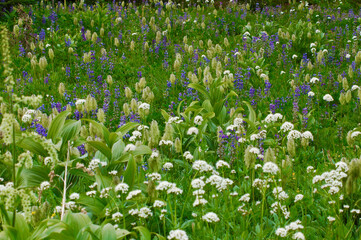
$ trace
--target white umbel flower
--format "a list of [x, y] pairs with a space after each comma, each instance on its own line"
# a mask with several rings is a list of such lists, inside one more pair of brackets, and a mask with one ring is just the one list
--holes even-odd
[[327, 94], [323, 96], [323, 100], [324, 100], [328, 102], [330, 102], [334, 100], [332, 96], [329, 94]]
[[266, 173], [270, 173], [274, 175], [277, 174], [277, 173], [279, 170], [278, 166], [275, 163], [271, 162], [266, 162], [263, 167], [263, 172]]
[[192, 134], [197, 135], [199, 131], [196, 127], [192, 127], [188, 129], [187, 134], [188, 135], [194, 135]]
[[172, 230], [170, 231], [168, 236], [167, 239], [172, 240], [187, 240], [189, 239], [185, 231], [177, 229], [178, 230]]
[[208, 213], [203, 216], [202, 215], [202, 220], [210, 223], [219, 222], [220, 220], [216, 213], [212, 212], [210, 212]]
[[201, 125], [203, 121], [203, 118], [200, 116], [196, 116], [194, 119], [194, 124], [199, 125]]

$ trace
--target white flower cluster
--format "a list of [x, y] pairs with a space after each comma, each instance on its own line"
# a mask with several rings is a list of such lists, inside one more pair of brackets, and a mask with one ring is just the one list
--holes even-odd
[[337, 163], [336, 164], [336, 170], [332, 170], [329, 172], [325, 172], [321, 175], [316, 175], [313, 179], [313, 184], [316, 184], [317, 182], [326, 181], [324, 182], [326, 183], [321, 186], [322, 189], [328, 188], [328, 193], [332, 195], [336, 194], [339, 192], [343, 185], [342, 180], [347, 177], [346, 171], [347, 172], [348, 171], [348, 167], [346, 163], [341, 161]]
[[[300, 220], [296, 220], [295, 222], [291, 222], [288, 226], [287, 224], [284, 228], [278, 228], [275, 233], [278, 236], [283, 238], [287, 237], [288, 234], [294, 232], [292, 236], [292, 239], [300, 240], [304, 240], [305, 238], [304, 234], [301, 232], [299, 230], [304, 228]], [[298, 232], [295, 232], [296, 231]]]
[[177, 229], [178, 230], [172, 230], [170, 231], [168, 236], [168, 240], [188, 240], [188, 237], [185, 231]]
[[134, 190], [130, 192], [129, 191], [127, 198], [126, 196], [126, 200], [130, 200], [135, 197], [139, 195], [140, 193], [141, 195], [141, 190]]
[[173, 142], [170, 140], [160, 140], [159, 145], [160, 146], [165, 145], [169, 146], [173, 146]]
[[292, 123], [288, 122], [284, 122], [281, 127], [280, 129], [284, 132], [288, 132], [287, 131], [293, 130], [294, 126]]
[[93, 159], [89, 164], [88, 168], [91, 170], [94, 170], [99, 167], [99, 164], [103, 167], [107, 165], [107, 162], [102, 162], [98, 159]]
[[198, 117], [197, 115], [194, 119], [194, 124], [197, 125], [201, 125], [203, 121], [203, 118], [202, 117], [198, 115]]
[[194, 135], [192, 134], [196, 135], [200, 132], [199, 131], [196, 127], [190, 127], [187, 132], [187, 135]]
[[227, 178], [223, 178], [217, 175], [211, 175], [206, 181], [206, 183], [210, 183], [211, 185], [215, 186], [217, 190], [221, 192], [226, 189], [227, 189], [227, 187], [233, 184], [233, 181], [231, 179]]
[[166, 203], [162, 201], [159, 200], [155, 200], [154, 204], [153, 205], [154, 208], [161, 208], [167, 205], [166, 204]]
[[202, 173], [202, 172], [206, 172], [213, 171], [213, 166], [212, 166], [205, 161], [203, 160], [198, 160], [193, 163], [192, 168], [195, 170], [197, 170]]
[[134, 144], [127, 144], [124, 149], [124, 152], [128, 152], [133, 151], [137, 148], [136, 147]]
[[219, 160], [216, 164], [216, 168], [218, 169], [222, 167], [225, 167], [230, 168], [230, 165], [226, 162], [222, 160]]
[[167, 124], [168, 122], [169, 124], [174, 123], [178, 124], [184, 121], [178, 117], [169, 117]]
[[334, 100], [332, 96], [329, 94], [327, 94], [323, 96], [323, 100], [324, 100], [328, 102], [330, 102]]
[[173, 193], [177, 195], [182, 194], [183, 192], [183, 190], [177, 187], [175, 183], [173, 183], [166, 181], [160, 181], [159, 184], [155, 189], [159, 191], [167, 191], [167, 194], [169, 194]]
[[283, 116], [282, 114], [278, 113], [272, 114], [272, 113], [268, 115], [267, 116], [264, 121], [267, 123], [277, 122], [278, 120], [282, 120]]
[[187, 152], [184, 152], [183, 156], [187, 159], [185, 160], [193, 160], [193, 156], [189, 151], [185, 151]]
[[296, 130], [291, 130], [287, 136], [287, 139], [297, 139], [301, 138], [302, 135], [301, 132], [300, 132]]
[[212, 212], [208, 212], [208, 213], [203, 216], [202, 215], [202, 220], [207, 222], [212, 223], [219, 222], [220, 220], [216, 213]]
[[115, 187], [115, 192], [119, 192], [119, 191], [123, 193], [123, 194], [127, 192], [128, 192], [129, 188], [128, 184], [124, 183], [120, 183], [116, 186]]
[[275, 163], [271, 162], [266, 162], [263, 167], [263, 172], [266, 173], [270, 173], [274, 175], [276, 175], [279, 170], [278, 166]]
[[310, 131], [306, 131], [302, 133], [302, 138], [307, 139], [309, 139], [313, 141], [313, 136], [311, 132]]
[[169, 162], [167, 162], [163, 164], [163, 169], [166, 170], [171, 170], [169, 169], [173, 168], [173, 164]]
[[283, 205], [279, 202], [274, 202], [271, 206], [272, 210], [270, 210], [270, 213], [273, 214], [277, 214], [278, 210], [282, 210], [281, 211], [283, 214], [286, 220], [287, 219], [290, 217], [290, 212], [288, 210], [286, 205]]
[[289, 196], [288, 195], [285, 191], [284, 192], [282, 187], [277, 187], [273, 189], [273, 193], [276, 199], [280, 200], [280, 201], [288, 199]]

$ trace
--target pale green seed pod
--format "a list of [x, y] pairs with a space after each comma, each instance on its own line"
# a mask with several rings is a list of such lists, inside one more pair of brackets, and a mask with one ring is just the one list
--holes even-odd
[[228, 39], [226, 38], [224, 38], [224, 45], [227, 49], [228, 48], [230, 44], [229, 43]]
[[348, 74], [350, 78], [353, 78], [353, 69], [351, 64], [348, 69]]
[[50, 48], [48, 51], [49, 58], [52, 60], [54, 59], [54, 51]]
[[276, 160], [275, 153], [273, 149], [272, 148], [268, 148], [265, 153], [264, 160], [264, 162], [275, 162]]
[[60, 96], [64, 96], [65, 91], [65, 87], [64, 83], [61, 82], [59, 85], [58, 89], [58, 93], [59, 91]]
[[118, 38], [114, 38], [114, 44], [117, 48], [119, 45], [119, 39]]
[[97, 114], [97, 118], [99, 122], [104, 123], [105, 121], [105, 114], [103, 109], [101, 108], [99, 108]]
[[347, 133], [346, 140], [349, 146], [353, 146], [354, 142], [353, 138], [351, 137], [352, 131], [350, 131]]
[[73, 48], [71, 47], [68, 48], [68, 53], [71, 54], [74, 52]]
[[168, 81], [170, 81], [172, 85], [174, 85], [176, 80], [176, 76], [172, 73], [170, 76], [170, 80]]
[[130, 88], [128, 87], [126, 87], [125, 90], [125, 95], [127, 99], [128, 97], [128, 99], [132, 98], [132, 92]]
[[295, 142], [293, 138], [289, 138], [287, 142], [287, 150], [291, 157], [294, 157], [296, 154], [296, 149]]
[[111, 75], [108, 75], [107, 78], [107, 80], [106, 80], [109, 85], [111, 86], [113, 84], [113, 80]]
[[158, 45], [161, 40], [162, 36], [160, 31], [157, 31], [156, 36], [156, 42]]
[[204, 44], [205, 43], [201, 40], [199, 40], [199, 44], [200, 48], [203, 48]]
[[135, 42], [132, 40], [130, 44], [130, 49], [132, 52], [135, 48]]
[[346, 78], [343, 78], [342, 81], [342, 85], [344, 90], [347, 91], [349, 87], [348, 82]]
[[292, 168], [292, 164], [293, 166], [290, 156], [289, 157], [287, 154], [286, 159], [282, 160], [282, 165], [281, 163], [282, 169]]
[[175, 141], [174, 146], [175, 144], [175, 150], [177, 153], [181, 153], [182, 151], [182, 143], [180, 139], [178, 138], [176, 138]]
[[70, 104], [67, 104], [66, 107], [66, 111], [72, 112], [72, 108]]
[[85, 139], [89, 136], [89, 133], [86, 126], [84, 125], [83, 125], [80, 130], [80, 136]]
[[78, 25], [78, 18], [76, 17], [74, 17], [73, 21], [74, 25]]
[[101, 28], [100, 31], [100, 36], [103, 37], [104, 35], [104, 28]]
[[313, 66], [310, 60], [307, 65], [307, 68], [310, 72], [313, 68]]
[[346, 97], [345, 98], [347, 103], [349, 103], [351, 101], [352, 97], [351, 89], [350, 91], [349, 89], [346, 93]]
[[343, 105], [346, 103], [345, 96], [344, 92], [342, 92], [341, 91], [339, 100], [342, 106]]
[[130, 114], [130, 110], [129, 105], [128, 103], [124, 103], [123, 106], [123, 111], [126, 116], [128, 116]]
[[92, 35], [90, 30], [87, 30], [85, 34], [86, 39], [89, 40], [92, 38]]
[[150, 128], [150, 139], [149, 144], [152, 148], [153, 147], [157, 146], [159, 141], [160, 135], [160, 133], [157, 121], [153, 120], [151, 123]]
[[309, 139], [303, 138], [302, 137], [301, 142], [302, 147], [306, 148], [309, 144]]
[[94, 20], [91, 20], [91, 27], [94, 27]]
[[39, 66], [42, 71], [44, 71], [46, 68], [48, 64], [48, 63], [45, 57], [44, 56], [40, 58], [39, 61]]
[[94, 45], [97, 41], [98, 37], [98, 36], [96, 32], [95, 31], [92, 35], [91, 39]]
[[162, 140], [169, 141], [167, 140], [173, 141], [173, 137], [174, 131], [173, 126], [171, 124], [167, 123], [165, 129], [162, 139]]
[[34, 51], [36, 47], [34, 43], [32, 42], [31, 41], [30, 48], [33, 52]]
[[14, 32], [15, 37], [18, 37], [19, 33], [20, 30], [18, 25], [14, 25], [13, 30], [13, 34]]
[[255, 154], [250, 152], [250, 150], [252, 147], [253, 146], [248, 146], [245, 151], [244, 159], [245, 163], [247, 169], [249, 170], [254, 168], [255, 164], [256, 157]]

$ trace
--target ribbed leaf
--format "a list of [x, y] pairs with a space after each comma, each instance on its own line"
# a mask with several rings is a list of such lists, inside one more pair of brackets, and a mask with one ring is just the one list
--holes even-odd
[[255, 123], [256, 119], [256, 114], [253, 108], [249, 102], [245, 101], [242, 102], [245, 103], [247, 105], [249, 112], [249, 114], [248, 119], [253, 123]]
[[112, 147], [112, 162], [115, 161], [119, 160], [121, 156], [123, 153], [125, 146], [124, 142], [121, 139], [117, 141]]
[[138, 226], [133, 228], [140, 232], [140, 240], [151, 240], [151, 235], [150, 231], [146, 228], [142, 226]]
[[109, 224], [104, 225], [102, 229], [102, 239], [116, 240], [117, 238], [115, 230], [113, 225], [112, 225], [108, 223]]
[[45, 157], [48, 155], [47, 152], [40, 143], [36, 142], [33, 138], [29, 137], [23, 139], [17, 143], [17, 146], [22, 148], [28, 150], [33, 153]]
[[102, 142], [98, 141], [89, 141], [86, 143], [90, 144], [90, 145], [98, 150], [107, 157], [108, 161], [111, 161], [112, 157], [112, 153], [110, 149], [107, 145]]
[[134, 159], [130, 154], [128, 162], [127, 167], [123, 175], [124, 177], [124, 181], [128, 184], [131, 189], [134, 184], [136, 175], [136, 163]]
[[81, 121], [69, 120], [65, 123], [65, 124], [60, 134], [63, 140], [63, 143], [66, 144], [67, 144], [68, 141], [72, 139], [79, 134], [81, 125]]
[[89, 119], [81, 119], [90, 123], [99, 130], [103, 132], [104, 139], [107, 144], [109, 145], [109, 137], [110, 133], [108, 129], [103, 125], [93, 120]]
[[121, 138], [123, 136], [131, 130], [140, 125], [138, 124], [140, 123], [131, 122], [129, 122], [125, 124], [116, 130], [117, 133], [121, 134]]
[[152, 154], [152, 152], [151, 148], [147, 147], [149, 146], [143, 145], [139, 145], [141, 146], [137, 146], [135, 150], [132, 152], [133, 156], [136, 156], [148, 154]]
[[55, 140], [59, 135], [64, 125], [66, 118], [70, 113], [69, 111], [64, 111], [60, 113], [51, 121], [47, 137], [48, 139], [52, 139], [53, 143], [55, 143]]
[[21, 171], [20, 178], [19, 182], [20, 182], [19, 188], [30, 188], [39, 187], [41, 183], [45, 181], [49, 181], [49, 177], [48, 176], [49, 172], [50, 172], [48, 168], [40, 166], [34, 166], [30, 169], [24, 169]]

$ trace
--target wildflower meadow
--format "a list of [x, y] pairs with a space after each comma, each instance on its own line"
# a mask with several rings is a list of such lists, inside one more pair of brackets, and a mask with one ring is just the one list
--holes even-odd
[[311, 239], [361, 239], [361, 6], [355, 1], [286, 1], [279, 5], [264, 1], [260, 3], [241, 1], [220, 2], [187, 0], [182, 2], [147, 0], [142, 2], [120, 1], [50, 1], [40, 0], [21, 5], [16, 4], [3, 10], [0, 23], [0, 240], [97, 240], [128, 239], [152, 240]]

